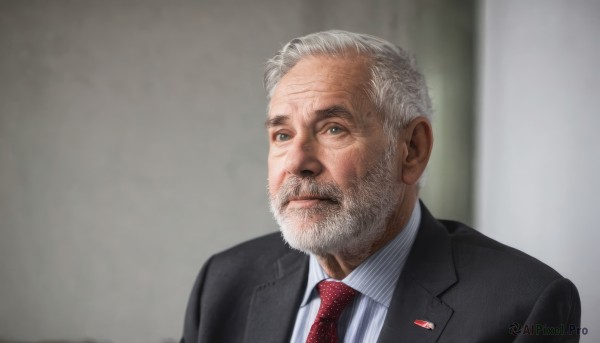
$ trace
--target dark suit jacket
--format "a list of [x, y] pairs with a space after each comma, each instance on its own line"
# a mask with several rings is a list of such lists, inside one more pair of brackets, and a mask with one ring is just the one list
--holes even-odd
[[[423, 211], [419, 231], [403, 271], [398, 281], [378, 342], [577, 342], [580, 336], [554, 335], [561, 326], [566, 332], [580, 325], [580, 300], [575, 286], [552, 269], [539, 261], [517, 250], [501, 244], [460, 223], [449, 221], [436, 221], [422, 204]], [[275, 233], [242, 244], [210, 258], [201, 270], [193, 288], [186, 312], [182, 343], [270, 342], [286, 342], [290, 339], [297, 311], [307, 280], [308, 256], [287, 247], [279, 234]], [[427, 330], [414, 324], [415, 319], [423, 319], [435, 323], [435, 330]]]

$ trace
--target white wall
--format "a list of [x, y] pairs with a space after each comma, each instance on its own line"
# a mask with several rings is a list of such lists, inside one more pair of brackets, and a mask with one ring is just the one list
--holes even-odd
[[582, 326], [589, 328], [589, 335], [582, 337], [582, 342], [600, 342], [600, 336], [600, 245], [600, 200], [600, 62], [600, 1], [519, 0], [494, 1], [483, 3], [480, 37], [480, 98], [477, 147], [476, 222], [482, 232], [527, 252], [547, 263], [577, 284], [582, 302]]

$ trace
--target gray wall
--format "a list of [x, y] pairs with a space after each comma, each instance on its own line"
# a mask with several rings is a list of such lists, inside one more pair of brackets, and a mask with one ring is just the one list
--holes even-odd
[[197, 270], [209, 255], [245, 239], [276, 230], [266, 205], [266, 137], [263, 126], [266, 105], [261, 83], [263, 63], [285, 42], [298, 35], [322, 29], [341, 28], [380, 35], [414, 50], [430, 80], [437, 110], [435, 155], [424, 197], [435, 214], [470, 221], [470, 165], [473, 21], [472, 1], [394, 1], [196, 1], [1, 1], [0, 7], [0, 339], [29, 341], [45, 339], [93, 339], [116, 342], [160, 342], [180, 335], [185, 302]]
[[600, 72], [598, 66], [600, 51], [600, 1], [521, 0], [499, 1], [485, 1], [482, 12], [480, 68], [481, 99], [477, 146], [477, 226], [482, 232], [525, 251], [549, 264], [577, 285], [582, 301], [582, 325], [590, 330], [581, 342], [600, 342], [600, 269], [597, 264], [600, 259], [598, 221], [600, 185], [600, 134]]

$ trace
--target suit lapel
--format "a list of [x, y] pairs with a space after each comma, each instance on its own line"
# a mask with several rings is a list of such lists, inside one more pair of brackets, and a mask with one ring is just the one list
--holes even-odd
[[300, 303], [307, 279], [308, 257], [296, 252], [292, 252], [279, 259], [275, 265], [275, 279], [256, 287], [250, 304], [244, 342], [280, 342], [289, 341], [295, 318]]
[[[453, 259], [450, 239], [445, 229], [431, 215], [421, 202], [422, 214], [420, 228], [403, 271], [399, 279], [378, 341], [380, 343], [395, 342], [436, 342], [454, 311], [437, 297], [457, 281]], [[416, 319], [429, 321], [435, 324], [435, 328], [431, 331], [413, 324]]]

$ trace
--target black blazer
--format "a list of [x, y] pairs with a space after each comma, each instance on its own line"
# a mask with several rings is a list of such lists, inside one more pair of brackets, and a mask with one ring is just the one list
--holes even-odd
[[[571, 282], [543, 263], [517, 250], [501, 244], [458, 222], [435, 220], [422, 203], [422, 218], [417, 236], [403, 271], [399, 278], [378, 342], [579, 342], [579, 335], [566, 335], [580, 324], [580, 302], [577, 290]], [[296, 315], [307, 280], [308, 256], [289, 248], [277, 232], [239, 245], [210, 258], [201, 270], [194, 285], [186, 311], [182, 343], [275, 342], [289, 342]], [[415, 319], [423, 319], [435, 323], [435, 329], [427, 330], [414, 324]], [[565, 335], [554, 335], [562, 327]]]

